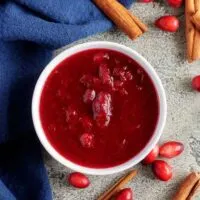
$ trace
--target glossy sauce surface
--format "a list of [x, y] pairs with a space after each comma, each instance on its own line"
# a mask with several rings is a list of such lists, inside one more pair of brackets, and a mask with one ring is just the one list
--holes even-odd
[[159, 105], [156, 90], [151, 80], [145, 71], [133, 60], [120, 52], [104, 49], [93, 49], [78, 53], [68, 58], [58, 65], [51, 73], [46, 82], [41, 96], [40, 107], [40, 116], [43, 128], [48, 139], [55, 149], [62, 155], [73, 162], [83, 166], [98, 168], [111, 167], [123, 163], [127, 161], [140, 152], [148, 142], [152, 136], [157, 124], [159, 113]]

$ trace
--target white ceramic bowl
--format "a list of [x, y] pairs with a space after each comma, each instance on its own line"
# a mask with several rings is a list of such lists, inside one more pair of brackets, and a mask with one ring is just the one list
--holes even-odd
[[[145, 158], [145, 157], [152, 149], [157, 143], [163, 131], [166, 119], [167, 111], [166, 97], [161, 81], [152, 66], [139, 54], [135, 51], [125, 46], [115, 43], [103, 41], [99, 41], [97, 42], [90, 42], [74, 46], [64, 51], [53, 59], [45, 68], [41, 74], [37, 82], [34, 92], [32, 102], [32, 116], [35, 129], [40, 141], [44, 147], [49, 153], [50, 155], [65, 166], [72, 169], [83, 173], [97, 175], [105, 175], [119, 172], [127, 169], [135, 165]], [[158, 95], [159, 105], [159, 117], [155, 132], [148, 143], [143, 150], [131, 159], [124, 163], [113, 167], [100, 169], [84, 167], [70, 161], [57, 152], [48, 140], [45, 134], [41, 124], [40, 115], [39, 111], [40, 99], [44, 84], [49, 75], [55, 67], [65, 59], [70, 56], [76, 53], [81, 51], [91, 49], [95, 49], [101, 48], [115, 50], [121, 52], [126, 55], [130, 57], [138, 63], [148, 74], [152, 80], [155, 86]]]

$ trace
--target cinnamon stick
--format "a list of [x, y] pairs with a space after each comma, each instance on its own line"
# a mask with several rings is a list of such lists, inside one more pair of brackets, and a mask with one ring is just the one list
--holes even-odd
[[200, 10], [198, 10], [192, 17], [191, 19], [192, 21], [200, 31]]
[[142, 34], [147, 31], [147, 26], [143, 23], [135, 16], [130, 13], [125, 7], [116, 0], [94, 0], [95, 3], [116, 25], [128, 35], [131, 39], [135, 39]]
[[187, 49], [187, 56], [188, 60], [190, 63], [194, 61], [195, 60], [200, 59], [200, 32], [195, 22], [193, 21], [196, 19], [197, 15], [194, 14], [199, 12], [197, 11], [200, 11], [200, 0], [186, 0], [185, 2], [185, 6], [186, 24], [186, 31]]
[[173, 198], [173, 200], [186, 200], [189, 196], [192, 190], [199, 180], [200, 178], [200, 173], [192, 172], [193, 173], [189, 174], [180, 186], [178, 190]]
[[198, 198], [200, 198], [200, 179], [196, 184], [192, 191], [188, 197], [187, 200], [194, 200]]
[[194, 13], [195, 9], [194, 4], [194, 0], [186, 0], [185, 3], [185, 9], [186, 25], [186, 32], [187, 48], [187, 57], [189, 62], [192, 62], [193, 60], [193, 46], [194, 42], [195, 28], [193, 24], [190, 19], [190, 15], [191, 17]]
[[133, 170], [126, 175], [119, 179], [113, 186], [97, 199], [98, 200], [108, 200], [115, 194], [120, 190], [132, 179], [136, 176], [137, 172], [137, 170]]
[[[193, 60], [195, 60], [200, 59], [200, 33], [197, 27], [195, 25], [195, 36], [194, 40], [193, 55]], [[197, 12], [200, 8], [200, 0], [195, 0], [195, 12]]]

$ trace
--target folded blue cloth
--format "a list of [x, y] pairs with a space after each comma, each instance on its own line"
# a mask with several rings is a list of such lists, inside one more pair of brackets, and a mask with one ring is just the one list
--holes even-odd
[[[33, 128], [31, 117], [31, 99], [34, 86], [37, 78], [43, 68], [51, 58], [53, 49], [57, 48], [89, 35], [105, 31], [111, 28], [112, 24], [90, 0], [4, 0], [0, 2], [0, 200], [12, 200], [16, 199], [23, 200], [48, 200], [52, 199], [51, 191], [40, 152], [40, 147]], [[124, 5], [129, 6], [134, 0], [120, 0]]]

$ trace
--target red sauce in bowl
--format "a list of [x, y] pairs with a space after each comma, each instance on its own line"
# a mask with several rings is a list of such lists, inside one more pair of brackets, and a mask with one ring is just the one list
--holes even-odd
[[93, 49], [80, 52], [67, 58], [52, 71], [45, 83], [42, 93], [40, 103], [40, 116], [43, 128], [47, 138], [53, 147], [63, 156], [67, 159], [77, 164], [88, 167], [97, 168], [101, 168], [112, 167], [124, 163], [139, 153], [147, 144], [154, 132], [157, 124], [159, 113], [159, 104], [156, 90], [151, 79], [141, 66], [128, 56], [116, 51], [105, 49]]

